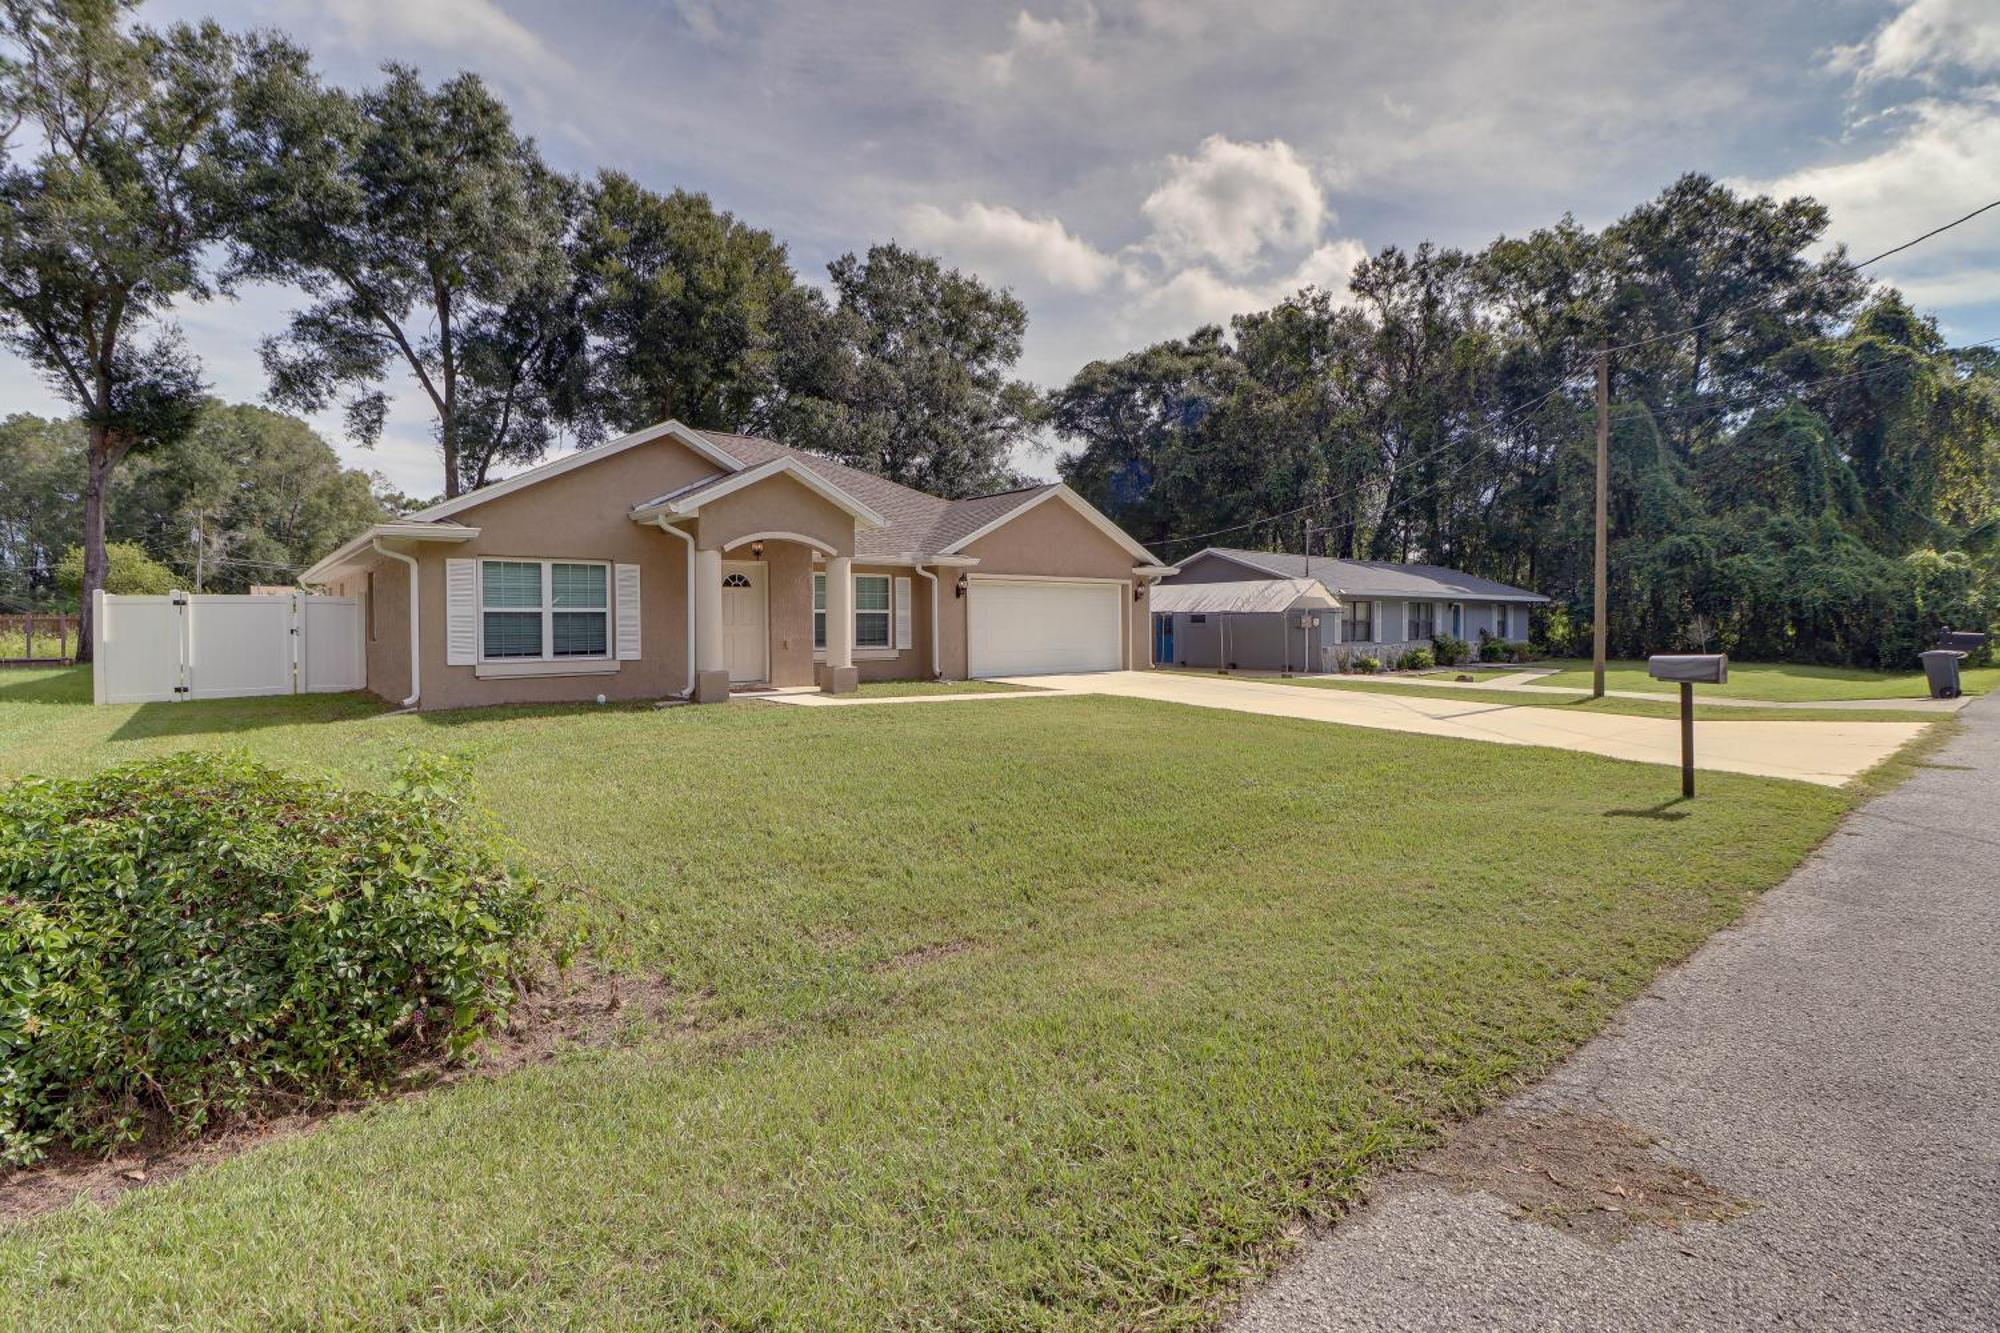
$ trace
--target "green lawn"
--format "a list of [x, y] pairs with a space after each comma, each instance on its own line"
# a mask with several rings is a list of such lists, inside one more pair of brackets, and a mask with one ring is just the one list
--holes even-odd
[[[1727, 685], [1697, 687], [1697, 693], [1780, 702], [1927, 697], [1929, 691], [1922, 671], [1883, 671], [1865, 668], [1730, 661]], [[1650, 678], [1644, 661], [1614, 661], [1607, 664], [1606, 688], [1671, 693], [1674, 688]], [[1563, 670], [1536, 683], [1589, 690], [1594, 680], [1589, 661], [1567, 661], [1559, 664]], [[1966, 694], [1979, 694], [2000, 685], [2000, 667], [1965, 668], [1960, 676]]]
[[684, 999], [684, 1028], [378, 1107], [178, 1180], [0, 1232], [0, 1326], [54, 1328], [1182, 1328], [1206, 1326], [1302, 1213], [1330, 1214], [1366, 1174], [1558, 1060], [1827, 835], [1849, 798], [1828, 788], [1712, 773], [1698, 802], [1674, 803], [1667, 770], [1556, 751], [1492, 746], [1111, 698], [1062, 698], [954, 708], [539, 708], [396, 717], [348, 695], [89, 709], [83, 672], [0, 674], [0, 774], [83, 769], [172, 747], [238, 745], [270, 761], [374, 783], [409, 745], [469, 756], [490, 804], [536, 866], [572, 889], [600, 949], [623, 966], [661, 971]]
[[[1557, 695], [1506, 689], [1408, 685], [1348, 676], [1302, 676], [1277, 679], [1279, 683], [1314, 688], [1456, 700], [1467, 703], [1536, 707], [1668, 719], [1679, 718], [1678, 700], [1645, 700], [1608, 697], [1595, 699], [1587, 693]], [[1854, 709], [1766, 708], [1696, 704], [1695, 715], [1699, 721], [1924, 721], [1926, 714], [1888, 709]]]
[[902, 697], [926, 695], [958, 695], [965, 694], [1028, 691], [1036, 687], [1011, 685], [985, 680], [938, 681], [933, 680], [894, 680], [862, 683], [855, 692], [864, 697]]

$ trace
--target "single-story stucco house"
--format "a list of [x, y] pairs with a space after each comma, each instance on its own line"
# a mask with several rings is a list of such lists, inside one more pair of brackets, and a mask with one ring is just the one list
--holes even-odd
[[1476, 644], [1482, 634], [1501, 639], [1526, 638], [1529, 608], [1550, 600], [1536, 593], [1440, 566], [1367, 561], [1210, 547], [1185, 560], [1153, 592], [1155, 660], [1161, 664], [1312, 672], [1343, 669], [1356, 655], [1390, 661], [1411, 647], [1429, 647], [1436, 634], [1447, 633]]
[[1173, 571], [1062, 483], [949, 501], [763, 438], [694, 429], [669, 420], [359, 533], [304, 573], [302, 584], [362, 599], [367, 688], [413, 708], [686, 696], [706, 703], [726, 699], [732, 685], [813, 686], [843, 693], [862, 680], [978, 677], [1149, 667], [1149, 584]]

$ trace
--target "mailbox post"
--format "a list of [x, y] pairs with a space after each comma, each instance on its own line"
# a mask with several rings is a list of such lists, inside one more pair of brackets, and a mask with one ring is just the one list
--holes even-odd
[[1694, 725], [1694, 703], [1693, 686], [1698, 683], [1723, 684], [1727, 679], [1727, 657], [1722, 654], [1700, 654], [1696, 655], [1655, 655], [1648, 659], [1649, 675], [1655, 679], [1678, 683], [1681, 705], [1682, 794], [1685, 799], [1695, 795], [1693, 749]]

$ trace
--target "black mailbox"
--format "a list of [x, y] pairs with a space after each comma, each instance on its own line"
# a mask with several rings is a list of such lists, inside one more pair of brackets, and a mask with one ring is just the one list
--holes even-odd
[[1970, 653], [1977, 651], [1987, 643], [1988, 635], [1983, 633], [1947, 630], [1941, 633], [1937, 646], [1938, 649]]
[[1725, 654], [1698, 654], [1694, 655], [1655, 655], [1648, 659], [1649, 675], [1657, 680], [1689, 684], [1724, 684], [1727, 680], [1727, 658]]

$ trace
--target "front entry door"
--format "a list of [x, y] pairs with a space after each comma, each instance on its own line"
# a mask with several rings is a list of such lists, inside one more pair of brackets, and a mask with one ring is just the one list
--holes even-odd
[[725, 659], [730, 681], [734, 683], [762, 682], [769, 678], [769, 644], [766, 566], [761, 562], [724, 562], [722, 600]]

